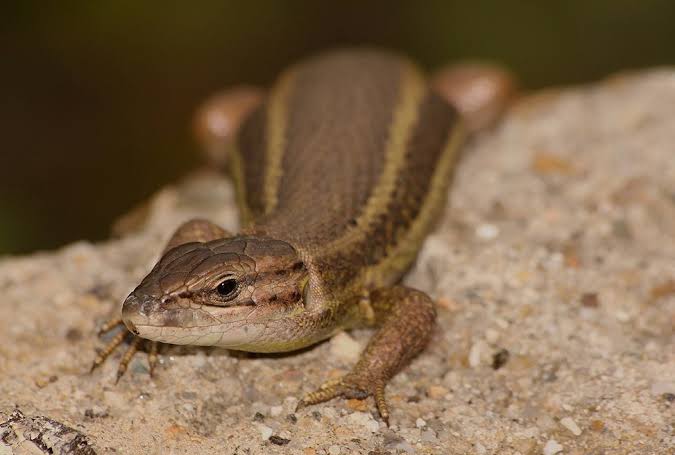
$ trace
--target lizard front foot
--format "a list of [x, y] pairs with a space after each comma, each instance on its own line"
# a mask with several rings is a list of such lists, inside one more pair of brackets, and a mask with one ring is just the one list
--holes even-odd
[[401, 286], [377, 289], [369, 293], [369, 300], [375, 315], [376, 321], [380, 328], [370, 340], [359, 360], [351, 372], [341, 378], [327, 382], [315, 391], [308, 394], [299, 402], [298, 408], [326, 401], [339, 396], [360, 399], [373, 396], [380, 415], [388, 426], [390, 413], [385, 398], [385, 386], [389, 380], [427, 345], [434, 327], [436, 314], [432, 300], [425, 294], [419, 291]]
[[355, 370], [340, 378], [330, 380], [321, 385], [318, 389], [305, 395], [299, 402], [296, 408], [298, 410], [310, 405], [316, 404], [330, 400], [337, 397], [341, 397], [349, 399], [364, 399], [370, 396], [374, 397], [377, 409], [383, 421], [389, 426], [389, 409], [385, 399], [385, 392], [386, 380], [371, 377], [366, 371], [359, 371]]
[[126, 340], [130, 340], [129, 344], [120, 361], [116, 375], [116, 384], [127, 370], [130, 362], [143, 344], [147, 344], [148, 358], [148, 364], [150, 376], [154, 376], [154, 371], [158, 361], [158, 342], [143, 339], [129, 332], [120, 318], [115, 318], [106, 322], [99, 330], [99, 336], [109, 332], [117, 328], [122, 328], [102, 349], [98, 350], [97, 355], [91, 366], [90, 372], [92, 372], [98, 367], [103, 364], [110, 355]]

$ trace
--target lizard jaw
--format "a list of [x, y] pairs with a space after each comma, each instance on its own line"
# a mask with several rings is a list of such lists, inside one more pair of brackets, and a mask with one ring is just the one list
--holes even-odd
[[215, 306], [190, 304], [167, 307], [151, 296], [139, 295], [132, 293], [124, 302], [122, 310], [122, 319], [127, 328], [139, 337], [163, 343], [183, 345], [214, 346], [256, 352], [277, 352], [290, 350], [283, 341], [288, 338], [293, 338], [290, 321], [279, 314], [278, 308], [261, 308], [252, 306], [219, 307]]

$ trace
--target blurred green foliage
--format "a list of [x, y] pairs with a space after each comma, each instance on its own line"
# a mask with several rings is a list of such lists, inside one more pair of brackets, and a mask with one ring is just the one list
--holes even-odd
[[0, 20], [2, 102], [0, 108], [3, 144], [0, 149], [0, 253], [21, 252], [54, 247], [80, 238], [105, 239], [112, 220], [162, 186], [195, 167], [200, 160], [189, 131], [191, 111], [208, 93], [237, 82], [268, 84], [283, 66], [305, 55], [330, 47], [357, 44], [374, 44], [404, 51], [429, 68], [461, 58], [485, 58], [500, 61], [515, 70], [527, 88], [592, 81], [618, 70], [675, 62], [675, 2], [642, 0], [494, 1], [261, 1], [142, 2], [119, 1], [14, 2], [4, 5]]

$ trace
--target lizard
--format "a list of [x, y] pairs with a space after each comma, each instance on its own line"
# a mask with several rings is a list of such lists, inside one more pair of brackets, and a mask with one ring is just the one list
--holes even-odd
[[104, 325], [102, 332], [122, 324], [129, 330], [120, 332], [97, 357], [92, 369], [101, 364], [131, 332], [133, 339], [119, 366], [118, 380], [144, 339], [150, 340], [149, 357], [151, 375], [157, 359], [157, 343], [209, 346], [263, 353], [293, 351], [327, 339], [339, 331], [368, 326], [376, 329], [353, 369], [342, 377], [328, 381], [299, 400], [298, 408], [339, 397], [363, 399], [371, 395], [381, 418], [388, 424], [390, 413], [384, 393], [389, 380], [427, 346], [437, 320], [434, 301], [425, 292], [399, 284], [442, 212], [457, 159], [466, 136], [494, 122], [507, 103], [514, 86], [508, 73], [496, 67], [481, 65], [452, 65], [428, 80], [408, 57], [377, 49], [357, 48], [331, 51], [306, 59], [283, 72], [267, 95], [251, 87], [234, 89], [209, 101], [198, 116], [198, 129], [210, 153], [229, 166], [241, 215], [241, 232], [234, 234], [205, 219], [190, 219], [176, 229], [157, 264], [123, 302], [121, 317]]

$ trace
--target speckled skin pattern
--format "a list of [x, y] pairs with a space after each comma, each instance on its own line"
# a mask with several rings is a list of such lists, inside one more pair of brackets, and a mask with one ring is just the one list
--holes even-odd
[[157, 265], [125, 301], [122, 320], [137, 336], [164, 343], [222, 346], [246, 351], [273, 352], [294, 350], [321, 341], [340, 330], [366, 326], [379, 328], [352, 372], [305, 396], [299, 406], [325, 401], [336, 396], [357, 397], [374, 396], [380, 414], [386, 421], [389, 415], [384, 396], [385, 383], [427, 344], [436, 319], [433, 301], [421, 291], [395, 285], [410, 266], [443, 206], [462, 135], [456, 111], [432, 91], [414, 64], [397, 55], [371, 50], [348, 50], [321, 55], [297, 65], [283, 73], [269, 95], [241, 126], [230, 163], [237, 190], [244, 228], [235, 236], [204, 220], [191, 220], [177, 231]]

